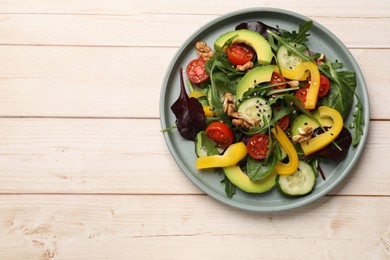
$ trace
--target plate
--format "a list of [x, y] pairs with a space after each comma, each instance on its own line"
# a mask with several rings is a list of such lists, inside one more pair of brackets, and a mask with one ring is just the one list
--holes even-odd
[[[319, 176], [313, 192], [305, 197], [293, 198], [282, 197], [275, 189], [262, 194], [250, 194], [237, 190], [233, 198], [228, 198], [225, 193], [224, 186], [221, 182], [223, 176], [213, 171], [208, 172], [196, 170], [195, 166], [196, 156], [194, 143], [181, 137], [176, 129], [164, 132], [164, 137], [173, 157], [186, 176], [197, 186], [211, 197], [223, 203], [233, 207], [245, 210], [261, 212], [267, 212], [287, 210], [303, 206], [320, 198], [337, 186], [352, 170], [363, 150], [367, 137], [369, 122], [369, 105], [367, 89], [363, 76], [359, 67], [352, 55], [343, 43], [332, 33], [321, 25], [314, 21], [313, 27], [310, 32], [309, 48], [326, 54], [327, 58], [332, 61], [338, 60], [344, 64], [344, 69], [355, 71], [357, 76], [357, 86], [356, 93], [360, 97], [364, 110], [365, 123], [363, 136], [358, 146], [351, 147], [346, 159], [339, 163], [322, 163], [321, 166], [326, 176], [325, 181]], [[163, 81], [160, 99], [160, 111], [161, 125], [163, 129], [175, 125], [175, 117], [170, 108], [177, 99], [180, 91], [179, 74], [180, 67], [185, 68], [190, 61], [197, 57], [195, 46], [196, 41], [206, 41], [211, 47], [217, 37], [226, 32], [234, 30], [235, 26], [242, 22], [253, 20], [259, 20], [271, 26], [285, 29], [290, 31], [297, 30], [300, 24], [311, 19], [301, 15], [285, 10], [270, 8], [253, 8], [236, 11], [220, 17], [210, 22], [199, 29], [180, 47], [169, 66]], [[348, 126], [352, 119], [351, 114], [344, 124]]]

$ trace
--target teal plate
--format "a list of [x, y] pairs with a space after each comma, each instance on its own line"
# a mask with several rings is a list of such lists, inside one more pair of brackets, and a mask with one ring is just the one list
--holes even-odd
[[[196, 157], [194, 143], [181, 137], [176, 129], [164, 132], [164, 137], [173, 157], [186, 176], [197, 186], [211, 197], [221, 202], [236, 208], [252, 211], [263, 212], [281, 211], [296, 208], [312, 202], [322, 197], [338, 185], [351, 171], [358, 160], [365, 146], [369, 125], [369, 100], [366, 85], [360, 69], [354, 58], [344, 44], [333, 34], [315, 21], [310, 33], [309, 48], [318, 52], [325, 53], [328, 59], [332, 61], [338, 60], [344, 64], [344, 69], [356, 71], [357, 77], [357, 94], [360, 98], [364, 109], [364, 134], [359, 145], [351, 148], [346, 159], [339, 163], [328, 162], [320, 164], [326, 176], [325, 181], [319, 176], [313, 192], [305, 197], [293, 198], [282, 197], [275, 188], [268, 192], [261, 194], [249, 194], [238, 190], [232, 198], [228, 198], [225, 193], [224, 186], [221, 182], [223, 176], [213, 171], [198, 171], [195, 167]], [[259, 20], [271, 26], [285, 29], [290, 31], [297, 30], [300, 24], [311, 19], [304, 16], [285, 10], [269, 8], [253, 8], [238, 11], [222, 16], [208, 23], [195, 32], [179, 49], [168, 67], [162, 86], [160, 101], [160, 109], [161, 125], [163, 129], [175, 125], [175, 117], [170, 108], [177, 99], [180, 91], [179, 74], [180, 67], [185, 68], [189, 62], [196, 57], [195, 43], [199, 41], [206, 41], [211, 47], [217, 37], [226, 32], [234, 30], [235, 26], [242, 22], [253, 20]], [[351, 114], [344, 124], [348, 126], [352, 119]]]

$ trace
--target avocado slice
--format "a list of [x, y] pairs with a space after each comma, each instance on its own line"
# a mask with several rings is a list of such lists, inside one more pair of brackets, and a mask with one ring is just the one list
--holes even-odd
[[264, 65], [270, 64], [273, 57], [272, 49], [268, 41], [262, 36], [258, 33], [251, 30], [243, 29], [241, 30], [237, 30], [228, 32], [222, 35], [215, 41], [214, 46], [214, 50], [220, 50], [229, 39], [237, 35], [237, 36], [233, 41], [233, 43], [243, 43], [251, 47], [256, 53], [258, 63]]
[[265, 66], [257, 67], [251, 70], [247, 73], [245, 75], [240, 81], [238, 84], [236, 92], [236, 98], [237, 102], [240, 102], [240, 100], [245, 92], [249, 90], [251, 88], [255, 87], [257, 84], [270, 81], [274, 70], [274, 66], [272, 65], [267, 65]]
[[293, 137], [299, 133], [298, 129], [301, 128], [303, 129], [307, 127], [311, 127], [313, 130], [321, 126], [317, 123], [319, 122], [322, 126], [327, 126], [329, 127], [333, 125], [333, 122], [331, 118], [327, 117], [320, 117], [320, 116], [317, 110], [315, 110], [312, 114], [314, 118], [318, 120], [318, 122], [317, 122], [308, 116], [304, 114], [299, 115], [293, 122], [291, 126], [291, 133]]
[[274, 172], [271, 173], [263, 179], [258, 181], [251, 181], [247, 175], [243, 172], [239, 166], [232, 166], [223, 168], [225, 174], [228, 179], [238, 188], [246, 192], [251, 193], [262, 193], [267, 191], [271, 189], [275, 186], [276, 182], [276, 173]]

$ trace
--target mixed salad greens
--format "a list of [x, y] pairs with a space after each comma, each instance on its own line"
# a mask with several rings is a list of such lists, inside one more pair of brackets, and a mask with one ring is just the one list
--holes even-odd
[[[301, 196], [309, 194], [313, 190], [318, 174], [325, 178], [319, 163], [327, 160], [340, 161], [345, 158], [351, 145], [356, 147], [363, 133], [364, 120], [362, 104], [355, 92], [356, 86], [355, 72], [342, 69], [343, 63], [328, 60], [325, 54], [308, 48], [309, 32], [313, 25], [312, 21], [305, 22], [295, 31], [289, 31], [276, 27], [272, 27], [259, 21], [250, 21], [239, 24], [233, 30], [222, 35], [214, 42], [213, 48], [208, 46], [206, 42], [198, 42], [195, 47], [199, 57], [195, 57], [186, 67], [186, 81], [181, 68], [180, 75], [181, 89], [179, 99], [170, 107], [176, 117], [176, 126], [182, 137], [195, 142], [196, 159], [196, 168], [200, 170], [211, 168], [221, 170], [227, 196], [232, 197], [238, 188], [249, 193], [260, 193], [268, 191], [275, 187], [284, 196]], [[344, 126], [345, 120], [352, 111], [353, 119], [349, 127]]]

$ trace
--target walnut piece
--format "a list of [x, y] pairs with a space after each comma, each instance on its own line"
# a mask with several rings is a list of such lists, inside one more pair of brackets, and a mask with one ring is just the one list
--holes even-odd
[[299, 85], [299, 81], [293, 80], [291, 81], [287, 81], [287, 84], [291, 87], [298, 87]]
[[228, 92], [224, 94], [223, 99], [224, 97], [223, 105], [223, 109], [224, 111], [228, 116], [232, 116], [236, 109], [234, 100], [234, 96], [230, 93]]
[[319, 58], [316, 59], [316, 63], [319, 65], [325, 64], [323, 63], [326, 61], [326, 57], [325, 54], [321, 54]]
[[232, 118], [232, 123], [233, 125], [242, 127], [245, 129], [249, 130], [254, 126], [258, 124], [260, 122], [257, 120], [251, 119], [249, 116], [244, 113], [239, 112], [235, 112], [232, 114], [233, 120]]
[[245, 71], [253, 68], [253, 64], [254, 65], [252, 61], [248, 61], [248, 62], [242, 65], [237, 65], [236, 68], [238, 71]]
[[196, 49], [199, 57], [205, 60], [208, 60], [212, 58], [214, 54], [214, 53], [211, 49], [207, 44], [206, 42], [197, 42], [196, 45]]
[[301, 143], [308, 140], [312, 138], [313, 130], [313, 128], [311, 127], [307, 127], [303, 128], [298, 128], [298, 134], [292, 137], [292, 141], [295, 142]]

